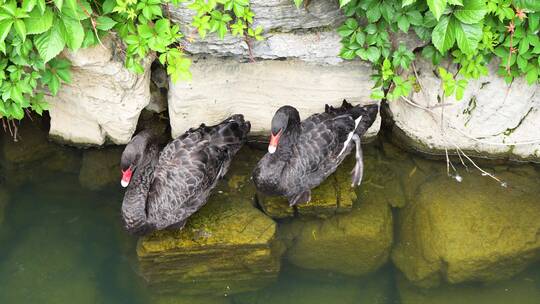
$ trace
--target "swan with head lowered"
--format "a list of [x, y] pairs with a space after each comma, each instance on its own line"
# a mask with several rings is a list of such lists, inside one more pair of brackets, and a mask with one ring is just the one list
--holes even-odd
[[353, 106], [344, 100], [341, 107], [337, 108], [326, 105], [325, 112], [312, 115], [302, 121], [297, 110], [291, 106], [284, 106], [278, 109], [272, 120], [271, 129], [271, 136], [267, 154], [260, 160], [253, 172], [253, 179], [258, 191], [268, 195], [287, 197], [291, 206], [310, 201], [311, 197], [311, 189], [317, 186], [333, 173], [350, 152], [355, 148], [356, 164], [352, 173], [352, 186], [360, 185], [363, 173], [363, 164], [360, 138], [375, 121], [378, 110], [378, 105]]
[[199, 128], [191, 129], [171, 142], [160, 152], [153, 133], [149, 130], [145, 130], [137, 134], [126, 147], [121, 158], [122, 179], [121, 183], [123, 187], [127, 187], [122, 204], [122, 217], [125, 228], [130, 233], [140, 235], [170, 227], [182, 228], [188, 218], [205, 204], [212, 190], [220, 178], [225, 175], [233, 157], [245, 142], [250, 129], [250, 121], [244, 121], [243, 115], [234, 115], [213, 127], [202, 124]]

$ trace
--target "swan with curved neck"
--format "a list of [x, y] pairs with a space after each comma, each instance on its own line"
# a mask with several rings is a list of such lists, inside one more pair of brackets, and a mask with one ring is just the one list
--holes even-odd
[[152, 132], [145, 130], [136, 135], [125, 148], [121, 158], [122, 186], [127, 187], [122, 205], [122, 217], [125, 228], [130, 233], [140, 235], [170, 227], [182, 228], [188, 218], [205, 204], [211, 192], [221, 177], [225, 175], [233, 157], [245, 142], [250, 128], [250, 123], [244, 120], [242, 115], [233, 115], [218, 125], [212, 126], [201, 125], [198, 129], [191, 129], [171, 142], [160, 152]]

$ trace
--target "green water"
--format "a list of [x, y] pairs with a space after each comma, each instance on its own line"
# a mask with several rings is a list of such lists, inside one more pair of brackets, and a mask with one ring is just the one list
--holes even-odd
[[[359, 277], [349, 276], [329, 271], [306, 270], [293, 265], [284, 256], [280, 274], [276, 282], [263, 289], [247, 293], [207, 297], [157, 296], [139, 275], [135, 250], [136, 240], [121, 229], [119, 213], [123, 190], [114, 183], [98, 191], [87, 190], [80, 185], [78, 173], [83, 151], [69, 150], [63, 154], [55, 154], [27, 165], [20, 162], [16, 170], [9, 163], [14, 159], [3, 160], [2, 185], [10, 197], [3, 211], [4, 219], [0, 221], [0, 303], [238, 303], [286, 303], [305, 304], [334, 303], [339, 304], [374, 303], [540, 303], [540, 267], [533, 262], [513, 278], [488, 284], [472, 283], [453, 285], [443, 284], [436, 288], [425, 290], [410, 286], [391, 261], [374, 273]], [[413, 202], [419, 186], [446, 175], [445, 162], [430, 161], [402, 151], [385, 142], [378, 142], [365, 147], [366, 173], [364, 184], [359, 192], [360, 197], [369, 197], [395, 206], [392, 212], [395, 218], [399, 207]], [[511, 171], [527, 181], [516, 185], [512, 183], [509, 191], [537, 191], [540, 178], [537, 168], [529, 166], [492, 165], [488, 163], [484, 167], [504, 175]], [[478, 176], [478, 172], [468, 172], [459, 166], [464, 183]], [[501, 187], [495, 182], [487, 181], [485, 195], [489, 196], [494, 187]], [[253, 158], [253, 152], [249, 151], [249, 155], [239, 156], [237, 163]], [[4, 154], [14, 152], [4, 147]], [[532, 254], [540, 255], [537, 248]], [[540, 205], [540, 195], [536, 202]]]

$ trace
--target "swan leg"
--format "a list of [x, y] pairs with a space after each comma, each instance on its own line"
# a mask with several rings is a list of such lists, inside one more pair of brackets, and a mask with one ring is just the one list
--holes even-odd
[[351, 187], [359, 186], [362, 180], [363, 174], [363, 166], [364, 168], [363, 159], [363, 155], [361, 145], [361, 140], [359, 136], [360, 135], [355, 134], [352, 138], [354, 141], [356, 145], [356, 151], [355, 153], [356, 163], [352, 171], [352, 182]]
[[311, 199], [311, 192], [312, 191], [308, 190], [290, 198], [289, 199], [289, 206], [294, 206], [298, 204], [308, 203]]

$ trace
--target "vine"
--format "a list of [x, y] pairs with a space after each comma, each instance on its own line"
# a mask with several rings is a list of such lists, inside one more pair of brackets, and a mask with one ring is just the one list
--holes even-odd
[[[124, 52], [126, 68], [137, 73], [144, 73], [143, 61], [153, 52], [158, 54], [159, 61], [167, 67], [167, 72], [173, 81], [191, 79], [190, 67], [191, 61], [185, 55], [181, 43], [184, 36], [178, 25], [171, 24], [168, 15], [169, 4], [178, 5], [187, 0], [0, 0], [0, 118], [5, 128], [17, 128], [12, 120], [20, 120], [31, 110], [40, 115], [49, 108], [44, 96], [47, 90], [52, 96], [57, 94], [62, 84], [71, 82], [71, 63], [59, 54], [67, 47], [72, 52], [101, 43], [101, 39], [111, 31], [116, 31], [126, 47]], [[216, 33], [221, 39], [228, 33], [248, 39], [262, 40], [262, 28], [252, 28], [254, 15], [249, 6], [249, 0], [194, 0], [186, 7], [196, 12], [192, 24], [202, 39], [209, 33]]]
[[[373, 77], [376, 83], [371, 97], [378, 100], [383, 99], [394, 100], [407, 95], [419, 87], [415, 77], [402, 78], [402, 72], [411, 69], [411, 64], [418, 54], [406, 48], [404, 44], [392, 45], [391, 36], [400, 32], [408, 34], [412, 32], [426, 44], [419, 54], [432, 61], [433, 65], [439, 65], [443, 59], [449, 59], [458, 66], [457, 74], [453, 75], [440, 66], [437, 71], [442, 80], [445, 97], [454, 95], [460, 101], [469, 79], [477, 79], [488, 74], [487, 64], [495, 57], [500, 58], [499, 73], [509, 84], [515, 77], [524, 76], [530, 85], [538, 82], [540, 71], [540, 41], [539, 37], [540, 1], [532, 0], [340, 0], [339, 3], [344, 13], [348, 18], [338, 30], [342, 43], [341, 57], [348, 60], [359, 58], [372, 63], [376, 71]], [[302, 4], [303, 0], [294, 0], [297, 6]]]

